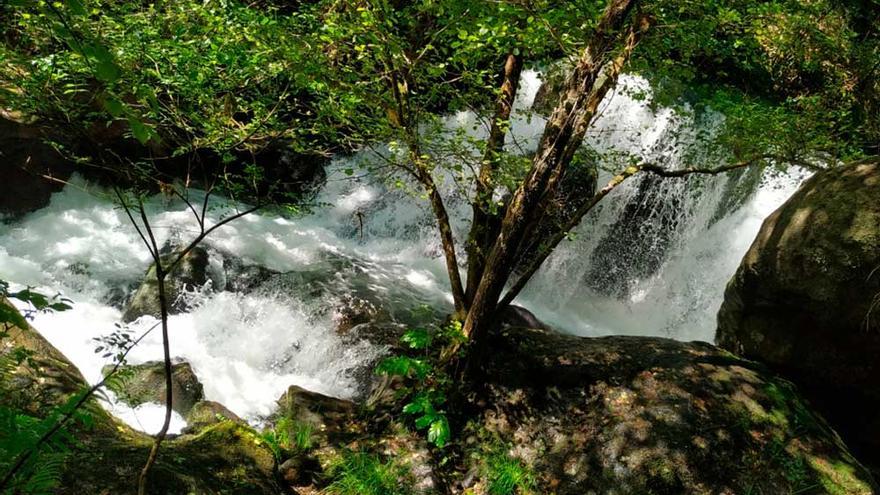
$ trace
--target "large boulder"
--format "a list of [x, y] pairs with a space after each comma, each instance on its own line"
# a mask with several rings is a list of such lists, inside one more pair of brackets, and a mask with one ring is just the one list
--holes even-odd
[[781, 207], [766, 219], [757, 237], [728, 286], [718, 317], [717, 343], [726, 349], [749, 358], [763, 361], [795, 381], [816, 408], [826, 415], [860, 457], [873, 466], [880, 466], [880, 389], [880, 267], [880, 159], [872, 159], [818, 173], [810, 179]]
[[[117, 372], [121, 379], [108, 381], [108, 387], [116, 393], [119, 400], [133, 407], [146, 403], [166, 404], [166, 387], [164, 361], [151, 361], [141, 364], [124, 366]], [[198, 379], [190, 364], [184, 361], [172, 362], [172, 409], [176, 411], [183, 416], [187, 416], [196, 404], [204, 398], [203, 386]], [[112, 367], [107, 365], [102, 371], [107, 374]]]
[[[209, 254], [205, 248], [197, 246], [188, 252], [166, 277], [165, 285], [169, 314], [184, 312], [188, 309], [187, 299], [181, 297], [184, 292], [193, 291], [204, 286], [209, 280], [208, 272]], [[130, 322], [142, 316], [148, 315], [159, 318], [161, 310], [159, 300], [159, 287], [156, 275], [155, 264], [152, 264], [146, 273], [143, 281], [128, 304], [123, 314], [123, 321]], [[163, 264], [167, 266], [177, 257], [180, 251], [166, 247], [160, 258]]]
[[507, 328], [491, 334], [489, 346], [493, 351], [484, 356], [482, 386], [473, 393], [476, 408], [466, 429], [473, 473], [483, 474], [459, 478], [459, 489], [481, 493], [494, 473], [479, 466], [487, 451], [500, 449], [536, 477], [536, 493], [579, 494], [697, 494], [792, 493], [871, 494], [876, 487], [870, 473], [851, 456], [835, 432], [807, 406], [793, 385], [750, 362], [735, 357], [707, 343], [686, 343], [655, 337], [580, 338], [537, 329]]

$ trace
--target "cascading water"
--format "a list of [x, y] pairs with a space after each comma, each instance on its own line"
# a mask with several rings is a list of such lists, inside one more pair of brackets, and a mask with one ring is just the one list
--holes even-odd
[[[350, 178], [345, 171], [367, 156], [334, 160], [318, 201], [327, 204], [306, 217], [293, 219], [254, 213], [221, 228], [207, 240], [211, 261], [211, 286], [190, 295], [194, 310], [171, 317], [172, 354], [188, 360], [205, 386], [206, 399], [219, 401], [242, 416], [255, 420], [271, 412], [275, 400], [291, 383], [334, 396], [349, 397], [358, 394], [358, 373], [384, 351], [381, 346], [347, 340], [336, 332], [344, 308], [352, 299], [367, 301], [379, 319], [408, 323], [418, 319], [409, 313], [423, 305], [442, 313], [452, 307], [433, 219], [422, 200], [373, 178]], [[560, 245], [518, 300], [546, 322], [580, 335], [629, 334], [665, 336], [685, 340], [711, 340], [723, 289], [764, 218], [794, 191], [802, 177], [743, 174], [736, 179], [725, 176], [656, 181], [635, 179], [617, 189], [583, 221], [572, 241]], [[0, 278], [22, 285], [30, 285], [51, 293], [60, 292], [76, 302], [72, 311], [37, 316], [34, 325], [81, 369], [89, 381], [99, 381], [103, 361], [94, 353], [96, 337], [110, 333], [121, 318], [120, 302], [142, 278], [151, 260], [125, 215], [95, 187], [78, 180], [53, 197], [50, 205], [14, 223], [0, 225]], [[667, 144], [708, 124], [667, 109], [655, 113], [642, 101], [619, 92], [603, 105], [602, 115], [586, 139], [594, 149], [605, 152], [620, 150], [675, 168], [683, 151]], [[196, 226], [184, 204], [156, 197], [149, 205], [160, 242], [191, 239]], [[540, 117], [521, 111], [513, 121], [514, 148], [533, 150], [545, 122]], [[134, 426], [149, 431], [158, 431], [162, 409], [154, 404], [131, 409], [113, 403], [112, 410]], [[466, 202], [453, 198], [456, 184], [449, 178], [443, 182], [456, 231], [462, 236], [470, 213]], [[257, 290], [240, 290], [228, 271], [230, 265], [264, 268]], [[155, 331], [128, 358], [134, 363], [161, 358], [161, 337]], [[536, 72], [527, 72], [516, 107], [528, 108], [540, 84]], [[471, 113], [449, 116], [446, 126], [471, 128], [476, 120]], [[156, 322], [144, 316], [129, 326], [137, 335]], [[626, 76], [625, 85], [645, 91], [645, 81]], [[213, 222], [226, 210], [219, 204], [210, 214]], [[600, 185], [610, 176], [603, 172]]]

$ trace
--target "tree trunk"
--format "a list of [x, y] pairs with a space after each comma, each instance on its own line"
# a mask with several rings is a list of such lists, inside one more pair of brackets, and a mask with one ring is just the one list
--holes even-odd
[[555, 185], [577, 148], [595, 114], [596, 83], [621, 37], [619, 33], [637, 0], [611, 0], [574, 70], [567, 80], [565, 92], [548, 120], [530, 171], [511, 199], [494, 245], [489, 255], [462, 330], [476, 348], [480, 348], [486, 330], [518, 254], [519, 247], [528, 233], [528, 227], [542, 200]]
[[473, 212], [472, 223], [467, 242], [468, 265], [466, 299], [468, 305], [472, 301], [480, 280], [487, 255], [493, 244], [498, 230], [497, 222], [494, 221], [497, 214], [489, 211], [488, 206], [494, 193], [493, 177], [498, 159], [503, 150], [512, 108], [517, 92], [523, 64], [520, 56], [510, 53], [506, 60], [501, 91], [496, 105], [476, 186], [475, 197], [472, 203]]

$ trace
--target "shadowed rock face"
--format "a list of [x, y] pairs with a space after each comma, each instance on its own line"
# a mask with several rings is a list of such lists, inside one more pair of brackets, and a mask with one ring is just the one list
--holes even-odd
[[495, 433], [512, 446], [510, 452], [533, 468], [543, 489], [559, 494], [610, 493], [697, 494], [794, 493], [811, 487], [817, 493], [870, 494], [875, 486], [869, 473], [850, 454], [837, 436], [818, 415], [811, 412], [791, 384], [772, 375], [754, 363], [741, 360], [709, 344], [680, 342], [650, 337], [583, 338], [530, 329], [508, 328], [493, 336], [490, 346], [494, 353], [487, 357], [485, 390], [480, 393], [479, 428]]
[[807, 181], [791, 199], [768, 218], [727, 289], [718, 318], [717, 344], [748, 358], [764, 361], [795, 381], [814, 406], [825, 414], [859, 456], [876, 469], [880, 461], [880, 421], [876, 413], [880, 401], [880, 271], [880, 160], [874, 159], [822, 172]]
[[[38, 128], [13, 121], [0, 116], [0, 177], [4, 177], [3, 192], [0, 196], [0, 216], [16, 217], [48, 205], [52, 193], [62, 190], [62, 181], [68, 180], [74, 169], [74, 165], [66, 160], [53, 148], [43, 141], [44, 136]], [[47, 180], [44, 176], [54, 177], [60, 181]]]

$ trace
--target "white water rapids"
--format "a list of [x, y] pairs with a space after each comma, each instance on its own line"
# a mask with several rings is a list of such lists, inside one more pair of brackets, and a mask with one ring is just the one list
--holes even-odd
[[[364, 157], [336, 159], [318, 199], [328, 205], [307, 216], [293, 219], [254, 213], [217, 230], [209, 239], [212, 280], [223, 286], [223, 260], [233, 255], [247, 265], [258, 265], [283, 274], [275, 281], [254, 292], [210, 291], [192, 295], [196, 309], [170, 318], [172, 355], [188, 360], [205, 387], [206, 399], [218, 401], [245, 418], [256, 419], [271, 413], [275, 400], [292, 384], [334, 396], [349, 397], [359, 392], [355, 371], [383, 351], [369, 343], [348, 343], [334, 330], [345, 298], [366, 296], [396, 321], [407, 321], [405, 313], [423, 304], [445, 311], [450, 299], [437, 234], [423, 200], [374, 180], [349, 178], [343, 171]], [[740, 177], [716, 176], [645, 184], [637, 178], [615, 190], [550, 258], [517, 301], [547, 323], [577, 335], [655, 335], [685, 340], [712, 340], [724, 287], [766, 217], [794, 191], [803, 176], [744, 174]], [[94, 337], [111, 333], [122, 312], [112, 302], [141, 281], [151, 259], [125, 215], [98, 189], [81, 181], [54, 195], [49, 206], [12, 223], [0, 224], [0, 279], [64, 295], [75, 302], [72, 311], [37, 315], [33, 325], [80, 368], [89, 381], [99, 381], [103, 364]], [[620, 150], [660, 161], [671, 169], [679, 162], [679, 148], [668, 145], [674, 135], [687, 134], [697, 126], [691, 117], [668, 110], [653, 111], [643, 102], [618, 92], [606, 105], [587, 141], [599, 151]], [[192, 238], [196, 226], [185, 205], [156, 197], [150, 205], [159, 240]], [[162, 407], [148, 404], [134, 409], [112, 404], [112, 410], [138, 429], [155, 432], [161, 424]], [[544, 122], [537, 116], [520, 114], [514, 122], [515, 147], [533, 148]], [[129, 355], [132, 363], [161, 359], [161, 338], [157, 330]], [[470, 212], [465, 202], [448, 199], [456, 229], [461, 236]], [[519, 108], [529, 108], [538, 86], [536, 73], [525, 74]], [[448, 118], [448, 127], [473, 125], [475, 117], [465, 112]], [[136, 335], [156, 322], [148, 316], [130, 324]], [[626, 77], [629, 86], [645, 86], [641, 79]], [[184, 424], [176, 415], [173, 432]], [[215, 222], [223, 209], [210, 212]], [[601, 173], [600, 188], [610, 174]]]

